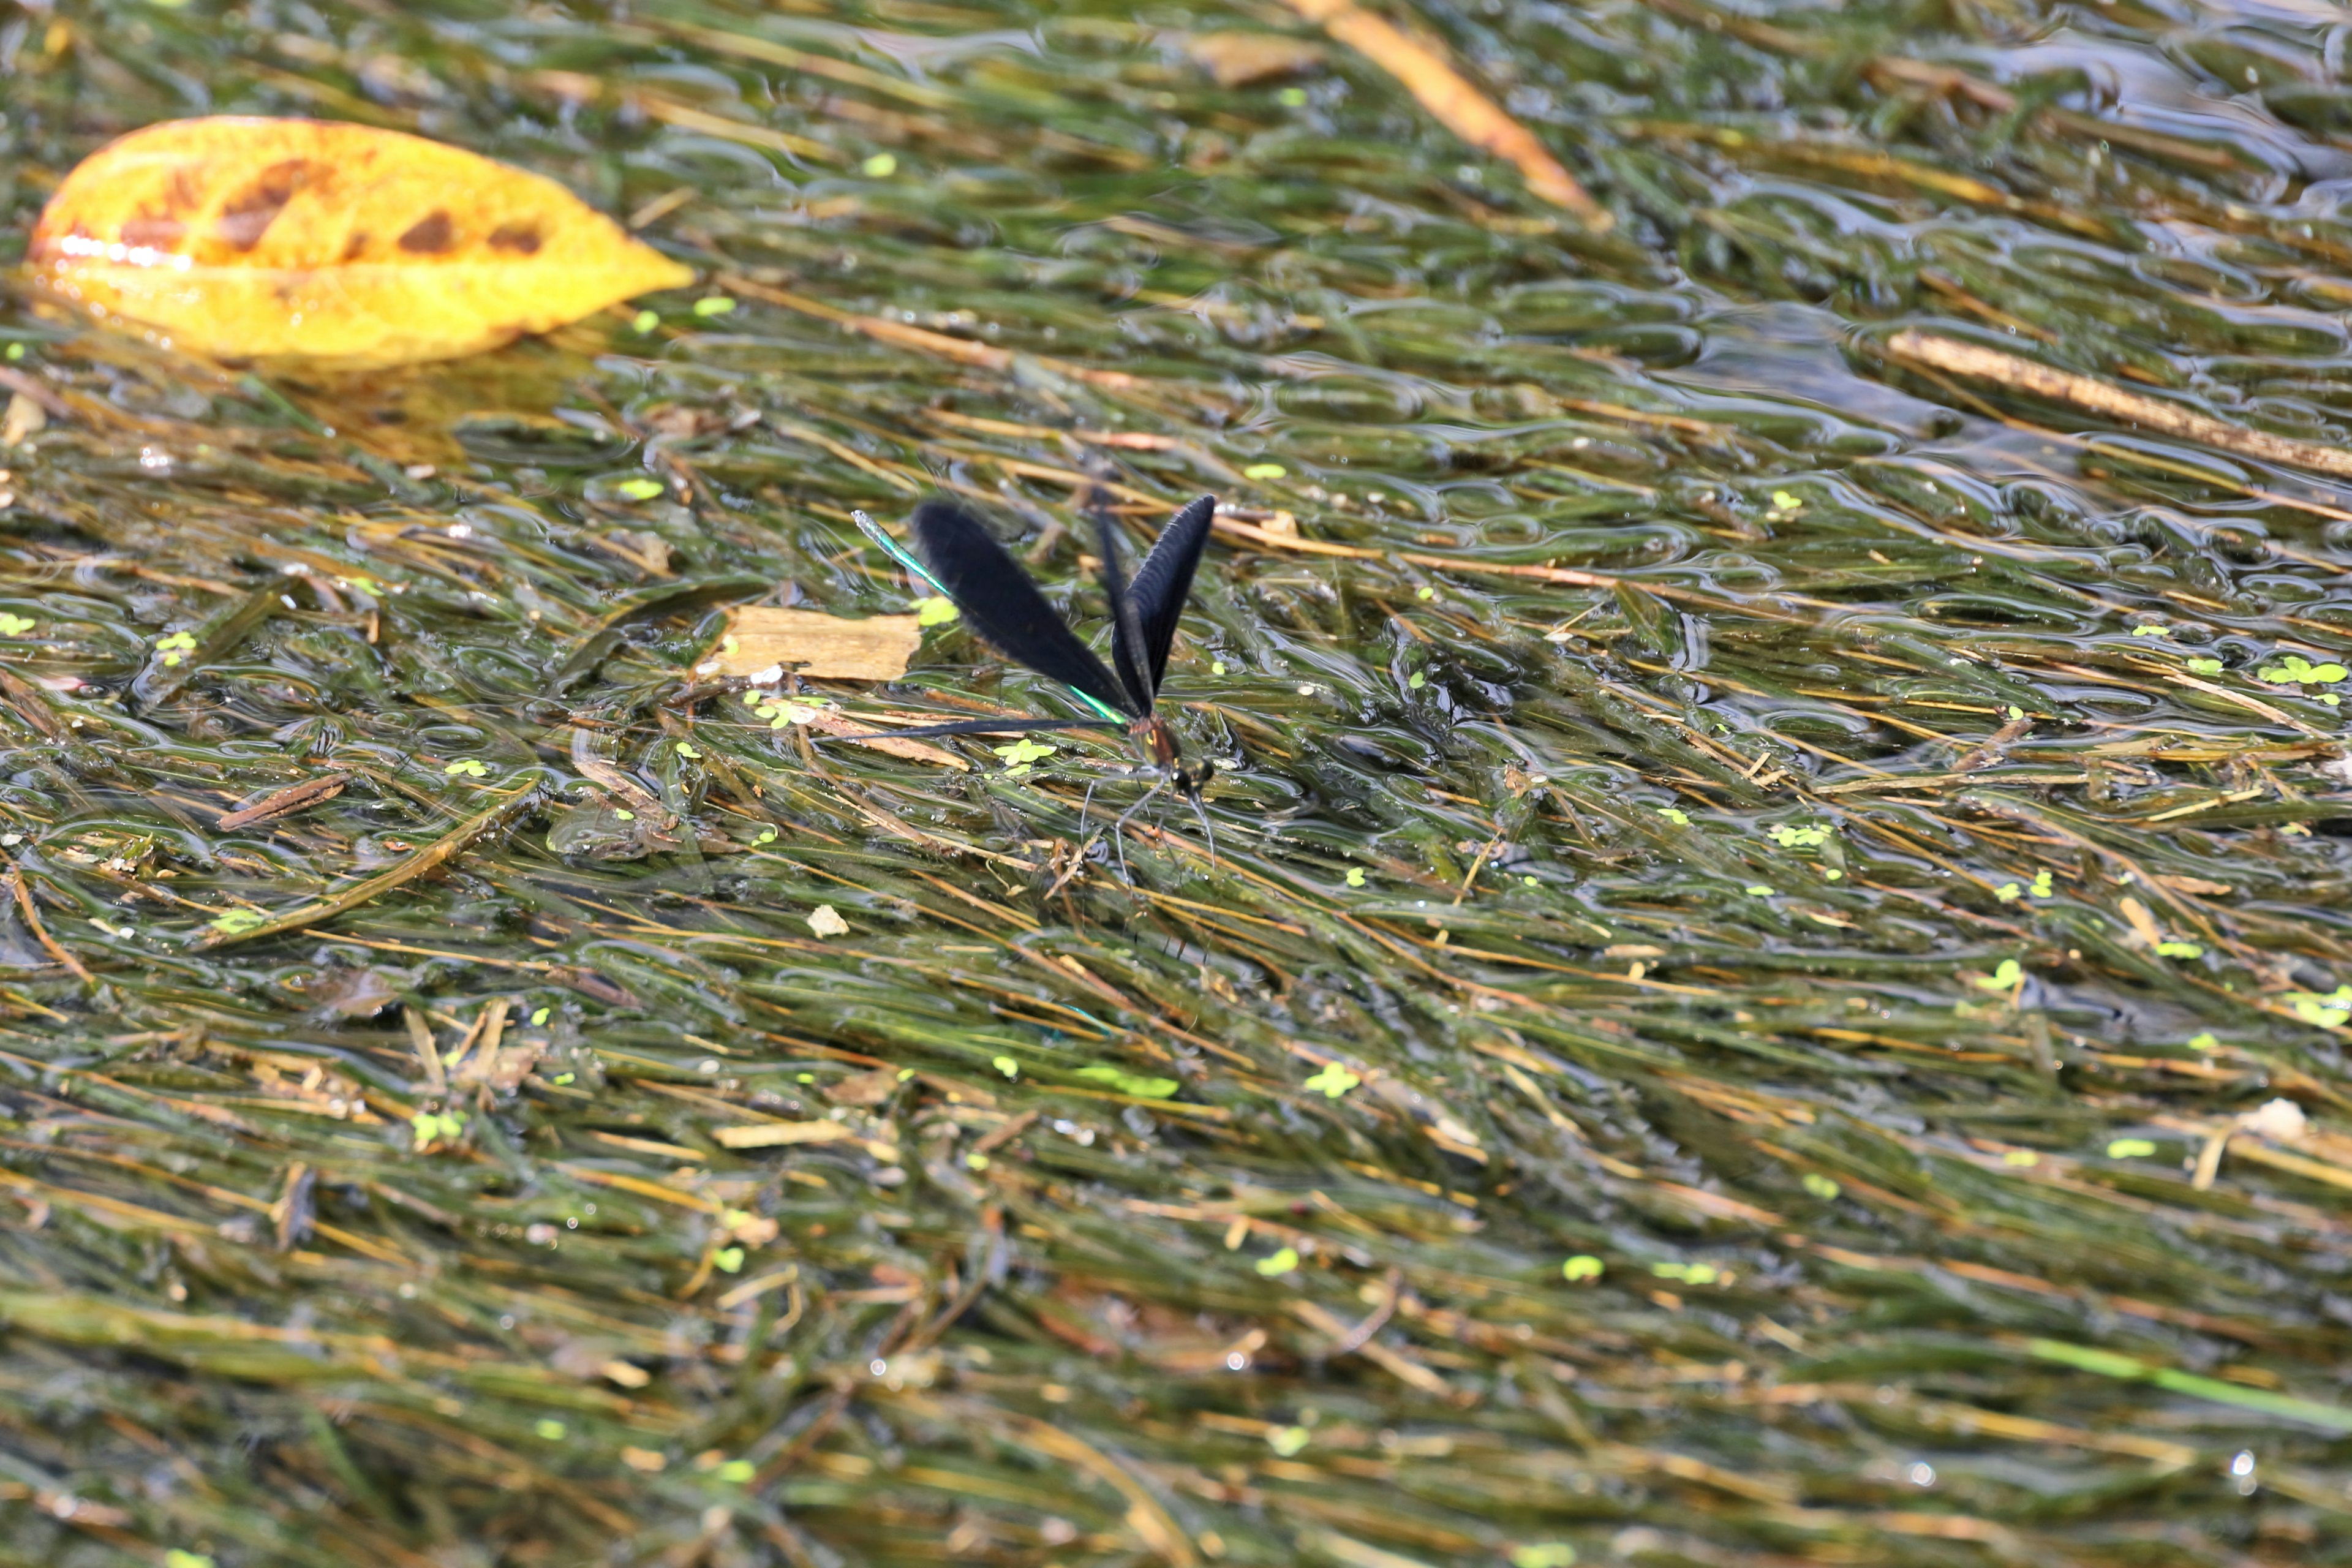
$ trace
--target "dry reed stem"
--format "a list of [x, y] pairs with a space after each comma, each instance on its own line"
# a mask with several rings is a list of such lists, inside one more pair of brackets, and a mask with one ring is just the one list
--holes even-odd
[[2099, 380], [1990, 349], [1908, 329], [1895, 335], [1885, 345], [1889, 358], [1970, 378], [1995, 382], [2004, 387], [2257, 460], [2294, 466], [2352, 479], [2352, 451], [2247, 429]]
[[1591, 233], [1605, 233], [1614, 221], [1531, 132], [1513, 119], [1430, 47], [1387, 20], [1344, 0], [1286, 0], [1291, 8], [1398, 79], [1431, 115], [1474, 146], [1514, 163], [1534, 195], [1575, 215]]

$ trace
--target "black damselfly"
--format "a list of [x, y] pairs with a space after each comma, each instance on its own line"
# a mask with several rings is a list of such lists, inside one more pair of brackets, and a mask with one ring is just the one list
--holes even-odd
[[1123, 729], [1146, 750], [1161, 778], [1118, 820], [1122, 825], [1171, 781], [1191, 803], [1212, 837], [1201, 794], [1214, 771], [1212, 763], [1182, 758], [1172, 729], [1157, 711], [1157, 699], [1178, 622], [1211, 530], [1216, 498], [1205, 495], [1181, 509], [1165, 527], [1131, 581], [1123, 573], [1114, 522], [1106, 510], [1095, 512], [1102, 585], [1112, 613], [1111, 667], [1107, 667], [1050, 605], [1024, 569], [971, 511], [950, 501], [932, 499], [919, 505], [911, 521], [912, 554], [861, 511], [853, 514], [859, 527], [898, 563], [952, 603], [977, 636], [1003, 655], [1066, 686], [1098, 716], [1091, 719], [976, 719], [888, 733], [898, 738], [1054, 731]]

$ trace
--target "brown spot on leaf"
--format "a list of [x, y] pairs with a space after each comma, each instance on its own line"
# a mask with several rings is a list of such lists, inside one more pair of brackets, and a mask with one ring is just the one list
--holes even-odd
[[436, 209], [412, 226], [401, 235], [397, 243], [402, 250], [414, 254], [441, 254], [452, 249], [455, 239], [454, 226], [446, 210]]
[[253, 250], [290, 198], [327, 171], [305, 160], [294, 159], [270, 165], [225, 205], [216, 229], [221, 238], [236, 250]]
[[347, 264], [357, 260], [364, 254], [371, 237], [364, 230], [353, 232], [348, 238], [341, 258], [341, 262]]
[[142, 212], [126, 221], [121, 226], [121, 237], [123, 243], [133, 247], [147, 247], [161, 251], [173, 251], [178, 247], [185, 234], [185, 226], [177, 216]]
[[542, 237], [535, 224], [509, 224], [499, 226], [489, 235], [488, 243], [492, 249], [528, 256], [534, 254], [541, 247]]

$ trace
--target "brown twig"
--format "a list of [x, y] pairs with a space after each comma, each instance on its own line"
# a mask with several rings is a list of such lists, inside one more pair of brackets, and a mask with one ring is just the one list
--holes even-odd
[[86, 985], [95, 984], [92, 974], [64, 948], [51, 937], [41, 921], [28, 889], [18, 868], [12, 866], [5, 874], [5, 880], [27, 926], [43, 950], [56, 962], [68, 970]]
[[2263, 462], [2288, 465], [2352, 479], [2352, 451], [2245, 428], [2096, 379], [1974, 344], [1906, 329], [1887, 341], [1885, 351], [1891, 360], [1999, 384], [2008, 389], [2064, 404], [2093, 414]]

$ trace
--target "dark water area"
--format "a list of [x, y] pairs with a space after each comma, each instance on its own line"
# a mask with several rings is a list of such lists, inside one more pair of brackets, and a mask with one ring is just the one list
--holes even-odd
[[[705, 279], [475, 360], [363, 374], [203, 362], [62, 315], [16, 279], [0, 305], [8, 428], [0, 576], [0, 1564], [66, 1568], [1412, 1564], [2248, 1564], [2352, 1558], [2351, 1022], [2352, 676], [2352, 106], [2346, 12], [2316, 5], [1425, 5], [1382, 14], [1449, 59], [1591, 190], [1605, 232], [1444, 128], [1389, 73], [1282, 5], [182, 4], [0, 12], [5, 259], [68, 168], [124, 131], [190, 114], [314, 115], [425, 133], [559, 179]], [[814, 681], [762, 702], [707, 667], [737, 605], [898, 614], [921, 594], [852, 526], [946, 489], [982, 507], [1089, 638], [1105, 638], [1081, 502], [1108, 495], [1135, 546], [1204, 490], [1224, 501], [1162, 700], [1219, 775], [1204, 806], [1101, 831], [1147, 787], [1118, 736], [943, 741], [931, 758], [812, 741], [826, 723], [1078, 710], [950, 624], [891, 686]]]

